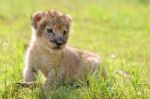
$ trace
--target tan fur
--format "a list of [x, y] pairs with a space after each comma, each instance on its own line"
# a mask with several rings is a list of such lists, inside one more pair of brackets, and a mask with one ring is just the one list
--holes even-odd
[[[33, 25], [32, 26], [33, 34], [31, 42], [26, 54], [26, 65], [24, 71], [24, 82], [34, 82], [36, 79], [36, 74], [39, 69], [45, 77], [47, 79], [46, 80], [43, 87], [47, 88], [57, 81], [59, 82], [66, 81], [66, 80], [71, 83], [73, 83], [78, 80], [84, 80], [88, 73], [92, 71], [97, 71], [99, 68], [101, 61], [99, 56], [90, 52], [84, 51], [67, 46], [66, 47], [64, 43], [61, 47], [61, 49], [53, 49], [53, 47], [57, 46], [53, 43], [48, 41], [49, 37], [48, 39], [45, 29], [48, 27], [50, 27], [55, 31], [56, 35], [61, 35], [62, 31], [66, 30], [68, 34], [70, 32], [69, 31], [71, 23], [71, 18], [67, 15], [63, 14], [62, 12], [56, 11], [49, 11], [44, 13], [44, 18], [43, 16], [43, 12], [36, 12], [33, 16], [32, 20]], [[40, 22], [39, 19], [39, 15], [41, 19], [40, 18]], [[39, 20], [38, 21], [34, 21], [37, 20]]]

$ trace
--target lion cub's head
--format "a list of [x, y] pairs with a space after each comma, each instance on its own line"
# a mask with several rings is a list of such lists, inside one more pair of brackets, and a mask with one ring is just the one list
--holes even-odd
[[65, 45], [67, 41], [69, 34], [70, 27], [71, 23], [71, 17], [59, 11], [51, 10], [52, 11], [43, 12], [39, 11], [34, 13], [32, 16], [32, 28], [35, 34], [35, 38], [50, 48], [55, 50], [62, 49]]

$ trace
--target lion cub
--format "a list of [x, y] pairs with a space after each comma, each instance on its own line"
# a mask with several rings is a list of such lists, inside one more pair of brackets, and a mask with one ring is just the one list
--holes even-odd
[[100, 65], [101, 61], [99, 56], [95, 54], [89, 52], [83, 51], [67, 46], [66, 45], [69, 35], [70, 28], [71, 24], [71, 17], [59, 11], [50, 10], [52, 11], [42, 12], [40, 11], [33, 14], [32, 19], [32, 32], [33, 30], [32, 38], [31, 42], [26, 54], [26, 65], [24, 71], [24, 82], [26, 83], [30, 83], [35, 81], [37, 77], [35, 77], [38, 70], [40, 70], [45, 77], [46, 79], [44, 84], [44, 88], [47, 88], [58, 82], [62, 82], [67, 81], [73, 84], [75, 81], [80, 80], [84, 80], [89, 72], [93, 71], [97, 71]]

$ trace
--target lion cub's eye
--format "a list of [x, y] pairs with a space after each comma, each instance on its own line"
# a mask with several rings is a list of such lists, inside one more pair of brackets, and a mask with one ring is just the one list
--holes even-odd
[[49, 33], [52, 33], [54, 31], [51, 29], [47, 29], [48, 34]]
[[64, 30], [63, 35], [66, 35], [67, 33], [67, 31], [65, 31]]

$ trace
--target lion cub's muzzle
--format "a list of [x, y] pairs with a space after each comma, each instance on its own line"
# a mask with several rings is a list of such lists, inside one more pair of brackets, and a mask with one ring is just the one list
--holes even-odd
[[66, 42], [64, 38], [62, 37], [58, 37], [53, 40], [50, 41], [54, 43], [57, 45], [57, 48], [62, 47], [60, 46], [66, 43]]

